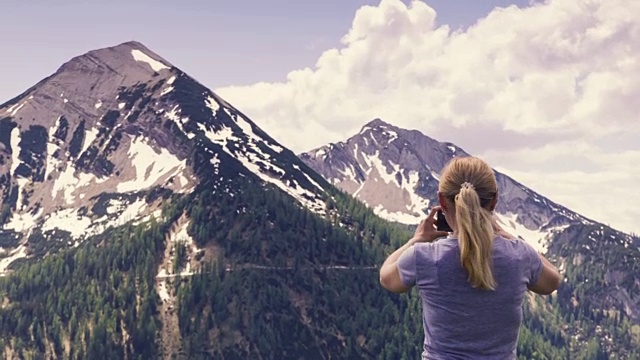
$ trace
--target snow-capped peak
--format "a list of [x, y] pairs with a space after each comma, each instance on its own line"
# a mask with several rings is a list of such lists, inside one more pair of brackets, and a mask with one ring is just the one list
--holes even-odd
[[[279, 144], [236, 108], [140, 43], [128, 42], [114, 47], [90, 51], [65, 63], [52, 75], [16, 98], [0, 106], [0, 198], [11, 210], [0, 231], [15, 240], [3, 242], [12, 259], [22, 256], [35, 256], [28, 241], [30, 234], [39, 234], [50, 244], [63, 243], [73, 247], [88, 237], [129, 221], [140, 221], [159, 214], [163, 193], [183, 194], [191, 192], [201, 181], [219, 178], [253, 177], [257, 183], [271, 184], [290, 195], [303, 206], [318, 213], [324, 213], [325, 182], [292, 153]], [[0, 274], [12, 262], [3, 260]]]

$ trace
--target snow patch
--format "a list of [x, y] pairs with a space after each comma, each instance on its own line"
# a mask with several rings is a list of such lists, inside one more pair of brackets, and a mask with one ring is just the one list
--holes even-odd
[[119, 215], [119, 220], [122, 225], [127, 222], [138, 218], [148, 207], [147, 203], [145, 202], [144, 198], [136, 200], [134, 203], [128, 205], [123, 213]]
[[[170, 301], [171, 298], [168, 291], [166, 282], [164, 281], [160, 281], [158, 285], [158, 290], [157, 292], [161, 300], [161, 302], [166, 302]], [[165, 269], [160, 269], [162, 270], [158, 273], [158, 277], [164, 270]]]
[[[140, 218], [143, 213], [147, 210], [148, 206], [144, 198], [141, 198], [132, 203], [118, 199], [114, 199], [110, 200], [105, 212], [112, 217], [117, 216], [116, 221], [113, 221], [108, 225], [117, 226], [123, 225], [128, 222]], [[108, 222], [109, 220], [109, 216], [106, 216], [97, 221]]]
[[[379, 216], [390, 221], [399, 222], [405, 224], [416, 224], [420, 222], [425, 215], [423, 209], [428, 208], [430, 204], [429, 200], [421, 197], [415, 192], [421, 179], [419, 173], [414, 171], [405, 174], [399, 164], [390, 163], [386, 165], [381, 161], [379, 150], [375, 154], [371, 155], [365, 153], [361, 153], [361, 160], [366, 167], [367, 177], [367, 181], [360, 183], [359, 187], [353, 194], [356, 198], [360, 192], [368, 183], [381, 181], [384, 185], [380, 184], [374, 185], [384, 190], [385, 186], [397, 188], [402, 192], [408, 193], [410, 200], [404, 207], [407, 210], [391, 212], [385, 209], [382, 204], [373, 207], [373, 211]], [[373, 169], [377, 170], [379, 178], [371, 176]], [[402, 181], [398, 182], [397, 175], [400, 174]]]
[[96, 138], [98, 134], [98, 130], [97, 128], [93, 128], [86, 131], [85, 138], [84, 140], [82, 149], [79, 156], [80, 156], [88, 149], [91, 144]]
[[183, 125], [188, 119], [188, 117], [180, 118], [179, 113], [179, 106], [175, 105], [172, 109], [165, 113], [165, 117], [166, 117], [174, 122], [185, 136], [189, 139], [193, 139], [195, 136], [195, 134], [186, 132], [183, 126]]
[[30, 183], [30, 180], [25, 178], [19, 177], [16, 180], [18, 188], [17, 191], [18, 194], [17, 197], [16, 205], [17, 211], [22, 211], [23, 207], [22, 201], [23, 191], [23, 190], [26, 186], [26, 185]]
[[145, 216], [138, 220], [134, 222], [134, 225], [138, 225], [138, 224], [150, 221], [152, 218], [158, 220], [162, 218], [162, 209], [160, 208]]
[[57, 229], [69, 232], [73, 238], [79, 238], [86, 234], [92, 222], [90, 218], [83, 216], [77, 214], [78, 209], [71, 208], [67, 209], [61, 210], [51, 214], [47, 217], [42, 227], [43, 232]]
[[15, 177], [15, 171], [19, 165], [20, 162], [19, 157], [20, 149], [19, 145], [21, 141], [20, 130], [17, 126], [12, 129], [10, 143], [12, 151], [12, 162], [10, 170], [10, 174]]
[[78, 246], [81, 239], [90, 236], [104, 232], [107, 228], [120, 226], [132, 220], [139, 219], [148, 207], [144, 199], [139, 199], [130, 204], [120, 200], [111, 200], [107, 206], [106, 210], [107, 214], [97, 220], [93, 220], [89, 217], [78, 214], [78, 209], [74, 208], [69, 208], [60, 210], [47, 216], [42, 227], [43, 231], [57, 230], [68, 231], [72, 238], [76, 239], [74, 246]]
[[36, 225], [38, 218], [43, 215], [43, 210], [41, 207], [36, 214], [32, 214], [29, 212], [21, 214], [14, 213], [9, 222], [5, 224], [5, 228], [19, 232], [24, 232], [28, 231]]
[[410, 194], [411, 202], [410, 206], [408, 206], [408, 210], [412, 213], [416, 213], [419, 215], [415, 217], [417, 224], [425, 215], [422, 210], [430, 206], [430, 201], [421, 197], [416, 193], [416, 189], [420, 180], [419, 174], [416, 172], [410, 172], [407, 177], [405, 182], [403, 180], [402, 188]]
[[[403, 176], [403, 183], [399, 186], [395, 183], [388, 182], [389, 186], [397, 186], [403, 191], [407, 191], [410, 197], [410, 202], [405, 207], [407, 211], [401, 211], [391, 212], [385, 209], [382, 204], [372, 208], [375, 214], [387, 220], [407, 224], [417, 224], [426, 216], [422, 210], [430, 207], [430, 201], [416, 194], [415, 190], [420, 180], [419, 174], [416, 172], [410, 172], [407, 176]], [[357, 190], [361, 190], [364, 184]], [[377, 172], [381, 173], [380, 167]], [[388, 181], [388, 173], [386, 177]]]
[[47, 159], [45, 171], [45, 179], [47, 179], [49, 175], [56, 169], [60, 162], [58, 159], [56, 159], [53, 155], [59, 148], [58, 144], [56, 144], [56, 140], [54, 136], [60, 125], [61, 119], [61, 115], [56, 121], [53, 127], [52, 126], [49, 130], [47, 148]]
[[144, 62], [148, 64], [155, 72], [159, 71], [163, 69], [168, 69], [170, 68], [161, 62], [154, 59], [148, 55], [141, 51], [136, 49], [132, 49], [131, 53], [134, 59], [139, 62]]
[[515, 236], [518, 236], [522, 238], [537, 251], [542, 253], [546, 252], [550, 235], [553, 231], [548, 231], [532, 230], [517, 222], [517, 214], [508, 213], [506, 214], [501, 214], [496, 212], [496, 215], [500, 221], [502, 227], [509, 233]]
[[25, 245], [21, 245], [21, 246], [17, 248], [10, 252], [9, 256], [0, 260], [0, 276], [4, 276], [9, 265], [13, 262], [18, 259], [27, 257], [27, 249]]
[[118, 109], [120, 109], [120, 110], [124, 108], [126, 105], [126, 103], [122, 102], [118, 104]]
[[172, 90], [173, 92], [174, 87], [172, 86], [170, 86], [166, 88], [161, 92], [160, 96], [163, 96], [171, 92]]
[[98, 100], [94, 106], [97, 109], [99, 109], [103, 104], [101, 100]]
[[398, 139], [398, 135], [396, 132], [389, 130], [385, 131], [384, 134], [388, 136], [388, 140], [387, 138], [388, 143], [390, 143], [397, 139]]
[[213, 97], [209, 96], [208, 97], [205, 101], [205, 105], [210, 109], [211, 109], [213, 115], [215, 116], [217, 111], [220, 109], [220, 105], [218, 103]]
[[75, 169], [71, 164], [68, 164], [64, 171], [59, 174], [52, 187], [52, 198], [55, 199], [60, 191], [63, 191], [64, 200], [67, 205], [74, 203], [74, 198], [73, 193], [78, 189], [102, 183], [107, 179], [99, 179], [94, 175], [80, 172], [77, 175]]
[[373, 210], [375, 214], [389, 221], [393, 221], [398, 222], [404, 224], [415, 224], [420, 222], [425, 215], [423, 213], [422, 217], [413, 215], [406, 212], [390, 212], [385, 209], [382, 205], [377, 205]]
[[345, 178], [354, 182], [358, 183], [355, 167], [354, 168], [353, 164], [349, 163], [347, 168], [343, 169], [336, 169], [339, 173], [343, 175]]
[[219, 172], [220, 159], [218, 158], [218, 154], [216, 153], [210, 160], [210, 161], [213, 166], [215, 170], [215, 173], [218, 174]]
[[15, 104], [7, 109], [6, 112], [10, 113], [10, 116], [15, 116], [18, 112], [21, 109], [26, 105], [27, 101], [23, 101], [25, 102]]
[[166, 84], [168, 85], [172, 85], [176, 79], [176, 76], [173, 76], [167, 80]]
[[373, 156], [366, 156], [367, 160], [369, 166], [377, 169], [379, 174], [382, 179], [386, 184], [390, 184], [399, 185], [397, 182], [395, 174], [401, 170], [400, 166], [397, 164], [390, 163], [391, 167], [391, 172], [387, 172], [387, 167], [382, 162], [379, 157], [380, 154], [378, 150]]
[[118, 184], [117, 189], [118, 192], [126, 192], [142, 190], [152, 186], [161, 179], [166, 179], [172, 176], [180, 173], [186, 169], [186, 160], [182, 161], [165, 149], [162, 149], [158, 152], [151, 146], [145, 138], [141, 137], [134, 137], [131, 142], [128, 154], [136, 171], [136, 177], [129, 181]]
[[307, 179], [309, 182], [319, 189], [319, 190], [324, 191], [324, 188], [323, 188], [306, 173], [300, 169], [300, 168], [297, 164], [293, 164], [293, 167], [297, 170], [301, 172]]
[[193, 250], [193, 252], [197, 252], [199, 249], [196, 244], [194, 240], [188, 233], [188, 228], [190, 224], [190, 220], [185, 222], [182, 225], [179, 229], [179, 230], [171, 240], [173, 243], [180, 241], [184, 242], [185, 244]]

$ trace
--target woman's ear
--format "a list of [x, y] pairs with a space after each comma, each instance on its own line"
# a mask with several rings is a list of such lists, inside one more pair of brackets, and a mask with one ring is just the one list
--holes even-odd
[[489, 210], [493, 212], [497, 204], [498, 198], [498, 192], [496, 192], [496, 193], [492, 199], [490, 203]]
[[446, 213], [448, 210], [447, 205], [445, 199], [443, 195], [439, 190], [438, 192], [438, 198], [439, 204], [444, 212]]

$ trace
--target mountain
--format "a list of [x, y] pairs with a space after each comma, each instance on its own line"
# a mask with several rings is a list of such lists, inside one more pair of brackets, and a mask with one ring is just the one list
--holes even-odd
[[[437, 141], [415, 130], [404, 130], [378, 119], [364, 125], [359, 133], [342, 142], [321, 147], [299, 155], [302, 160], [325, 177], [328, 181], [354, 196], [369, 206], [379, 215], [388, 220], [408, 224], [417, 224], [425, 215], [425, 210], [437, 203], [437, 191], [439, 174], [448, 161], [457, 156], [470, 156], [463, 149], [451, 143]], [[536, 248], [541, 250], [547, 247], [550, 235], [573, 223], [593, 226], [594, 222], [536, 193], [508, 176], [496, 171], [496, 176], [500, 190], [497, 211], [506, 226], [518, 232]]]
[[[0, 271], [0, 350], [4, 358], [119, 359], [247, 359], [418, 358], [423, 338], [419, 298], [415, 292], [398, 296], [380, 288], [377, 270], [386, 255], [411, 236], [407, 226], [383, 220], [361, 202], [333, 185], [233, 106], [140, 43], [130, 42], [77, 56], [47, 78], [0, 107]], [[557, 221], [570, 223], [563, 231], [558, 223], [547, 227], [559, 232], [546, 245], [564, 265], [567, 281], [554, 298], [531, 297], [523, 304], [526, 314], [517, 351], [525, 358], [637, 358], [638, 329], [630, 312], [618, 306], [622, 300], [632, 310], [638, 294], [630, 267], [637, 263], [636, 239], [630, 238], [625, 249], [617, 232], [567, 215]], [[593, 252], [582, 251], [570, 240], [577, 236], [603, 240], [588, 244]]]
[[[581, 215], [541, 195], [506, 175], [495, 170], [499, 188], [499, 200], [496, 213], [506, 229], [526, 240], [538, 250], [554, 260], [566, 277], [565, 283], [558, 292], [559, 306], [568, 311], [578, 307], [588, 314], [600, 307], [618, 311], [636, 324], [635, 332], [640, 331], [640, 249], [640, 239], [616, 230]], [[390, 221], [416, 225], [425, 215], [425, 209], [437, 203], [438, 178], [445, 164], [455, 157], [470, 155], [455, 144], [435, 140], [415, 130], [402, 129], [376, 118], [363, 126], [359, 133], [342, 142], [333, 143], [298, 155], [302, 160], [333, 184], [365, 203], [378, 215]]]
[[[325, 180], [233, 106], [140, 43], [130, 42], [76, 56], [47, 78], [0, 107], [0, 272], [0, 349], [4, 358], [128, 359], [133, 358], [331, 358], [343, 353], [359, 359], [383, 353], [395, 358], [417, 356], [419, 342], [421, 326], [415, 297], [399, 297], [380, 290], [376, 269], [388, 247], [409, 236], [405, 229], [388, 224]], [[412, 320], [397, 323], [399, 316], [410, 316]]]
[[0, 263], [2, 273], [17, 258], [45, 255], [52, 247], [76, 246], [84, 239], [131, 220], [142, 220], [159, 214], [163, 199], [170, 194], [191, 193], [204, 176], [234, 177], [239, 175], [256, 176], [263, 181], [277, 186], [294, 197], [304, 206], [318, 213], [324, 213], [323, 193], [326, 182], [270, 137], [239, 111], [167, 61], [139, 43], [129, 42], [111, 48], [96, 50], [72, 59], [52, 75], [0, 107], [0, 196], [2, 207], [0, 240], [6, 257]]

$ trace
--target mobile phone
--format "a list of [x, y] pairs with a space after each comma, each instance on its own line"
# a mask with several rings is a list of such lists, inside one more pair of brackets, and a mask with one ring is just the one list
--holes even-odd
[[449, 225], [446, 220], [445, 216], [442, 210], [438, 210], [436, 216], [436, 229], [439, 231], [453, 232], [453, 230]]

